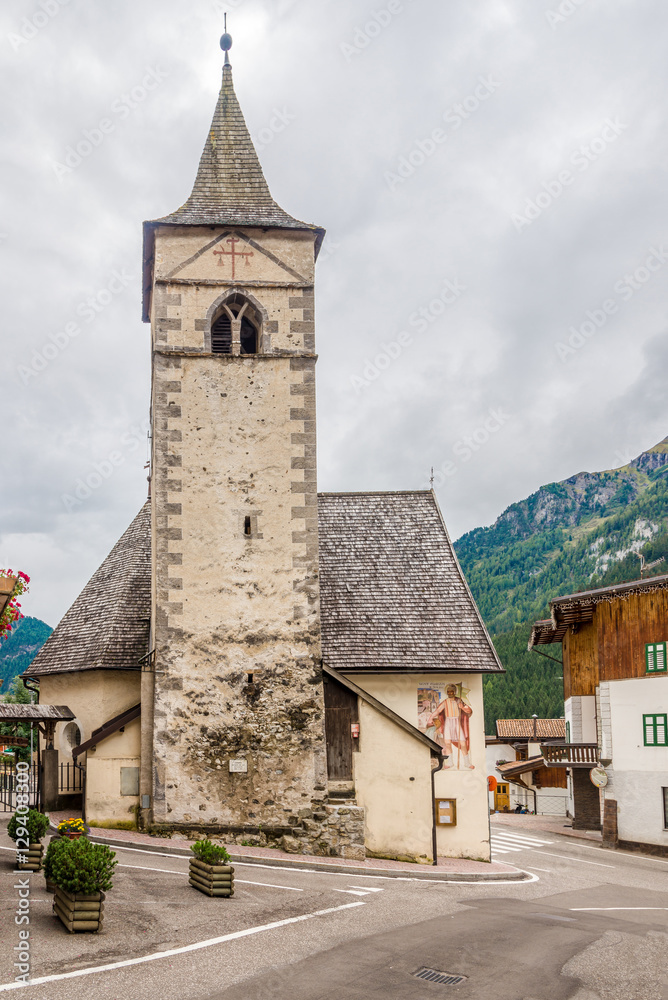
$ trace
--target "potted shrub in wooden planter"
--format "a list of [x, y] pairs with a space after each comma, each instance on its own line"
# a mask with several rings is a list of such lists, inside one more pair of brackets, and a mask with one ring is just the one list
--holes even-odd
[[37, 810], [30, 808], [26, 814], [20, 815], [16, 812], [11, 818], [8, 825], [8, 834], [11, 840], [24, 842], [26, 829], [28, 833], [29, 846], [26, 850], [24, 846], [17, 847], [17, 855], [23, 857], [26, 861], [17, 861], [17, 870], [35, 872], [40, 870], [44, 848], [40, 840], [47, 832], [49, 825], [49, 818]]
[[49, 877], [55, 885], [54, 911], [69, 932], [97, 932], [102, 929], [105, 894], [112, 887], [112, 875], [117, 862], [113, 851], [105, 845], [91, 843], [86, 836], [75, 839], [63, 838], [55, 844], [49, 864]]
[[58, 834], [62, 837], [72, 839], [77, 839], [86, 833], [86, 829], [83, 820], [79, 818], [71, 818], [58, 824]]
[[46, 890], [53, 894], [56, 890], [56, 885], [53, 879], [53, 868], [56, 854], [65, 844], [69, 843], [69, 838], [62, 838], [57, 834], [52, 836], [46, 851], [44, 862], [44, 875], [46, 883]]
[[195, 857], [190, 859], [189, 881], [191, 886], [211, 897], [230, 898], [234, 893], [234, 868], [228, 864], [230, 857], [225, 848], [206, 839], [197, 842], [190, 847]]

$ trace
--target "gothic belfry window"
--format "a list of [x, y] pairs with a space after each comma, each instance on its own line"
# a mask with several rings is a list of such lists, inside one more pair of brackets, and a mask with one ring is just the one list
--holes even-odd
[[258, 353], [260, 348], [261, 322], [259, 315], [251, 303], [240, 294], [236, 294], [223, 303], [211, 326], [211, 349], [213, 353], [250, 355]]

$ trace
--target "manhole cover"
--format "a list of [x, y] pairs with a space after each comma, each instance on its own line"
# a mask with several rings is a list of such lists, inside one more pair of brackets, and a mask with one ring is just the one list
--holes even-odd
[[457, 985], [466, 981], [468, 977], [444, 972], [423, 967], [413, 974], [417, 978], [440, 985]]

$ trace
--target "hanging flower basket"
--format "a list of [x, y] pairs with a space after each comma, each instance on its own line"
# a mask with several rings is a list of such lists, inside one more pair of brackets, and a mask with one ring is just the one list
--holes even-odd
[[10, 569], [0, 569], [0, 640], [6, 638], [11, 631], [15, 623], [25, 616], [20, 612], [21, 605], [17, 598], [27, 592], [30, 579], [27, 575], [21, 572], [15, 573]]

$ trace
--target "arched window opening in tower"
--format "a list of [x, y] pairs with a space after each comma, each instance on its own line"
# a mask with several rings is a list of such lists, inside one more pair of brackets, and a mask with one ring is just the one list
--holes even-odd
[[[253, 305], [243, 295], [235, 294], [223, 303], [211, 326], [211, 353], [233, 354], [238, 352], [242, 355], [256, 354], [260, 351], [261, 337], [261, 319]], [[239, 338], [237, 348], [235, 349], [235, 336]]]

